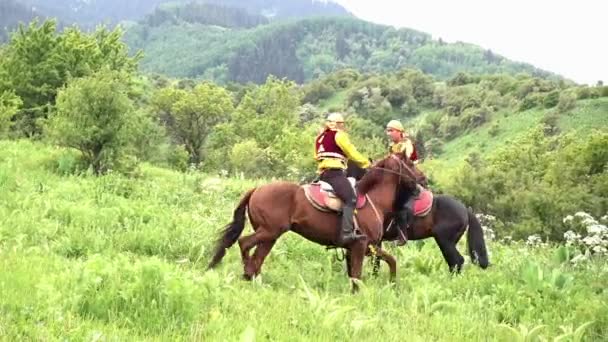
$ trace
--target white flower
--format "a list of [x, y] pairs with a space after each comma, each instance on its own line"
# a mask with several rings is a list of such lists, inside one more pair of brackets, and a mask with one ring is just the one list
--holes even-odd
[[570, 263], [577, 264], [583, 261], [587, 260], [588, 257], [587, 256], [583, 254], [578, 254], [580, 255], [577, 255], [569, 261], [572, 262]]
[[580, 235], [570, 230], [569, 230], [565, 233], [564, 234], [564, 238], [566, 241], [566, 245], [570, 246], [571, 245], [576, 243], [581, 237]]
[[608, 251], [605, 247], [601, 246], [594, 246], [592, 249], [594, 253], [601, 254], [606, 254]]
[[484, 233], [484, 236], [490, 241], [496, 240], [495, 239], [495, 233], [491, 228], [484, 226], [482, 226], [482, 229]]
[[508, 244], [512, 243], [513, 239], [512, 236], [508, 235], [508, 236], [503, 237], [502, 242]]
[[602, 242], [600, 238], [596, 236], [587, 236], [582, 240], [584, 244], [590, 247], [598, 245], [600, 245]]
[[574, 216], [578, 217], [582, 219], [594, 219], [590, 214], [581, 211], [574, 214]]
[[542, 240], [541, 237], [535, 234], [533, 235], [528, 236], [528, 238], [526, 242], [527, 245], [532, 246], [539, 246], [542, 244]]
[[606, 225], [596, 224], [591, 225], [587, 226], [587, 231], [589, 234], [602, 235], [608, 234], [608, 227], [604, 226]]

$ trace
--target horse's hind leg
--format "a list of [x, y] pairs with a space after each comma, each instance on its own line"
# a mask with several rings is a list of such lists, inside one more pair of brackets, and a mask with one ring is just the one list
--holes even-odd
[[[259, 227], [254, 234], [251, 235], [244, 238], [242, 242], [239, 239], [244, 266], [244, 277], [249, 280], [260, 273], [262, 263], [272, 248], [277, 238], [282, 234], [281, 230], [277, 235], [263, 227]], [[254, 252], [253, 256], [249, 257], [249, 252], [254, 246], [258, 246]]]
[[459, 273], [461, 269], [464, 262], [464, 258], [458, 251], [454, 242], [444, 237], [436, 236], [435, 239], [445, 259], [448, 264], [450, 272], [455, 273], [453, 272]]
[[241, 237], [238, 241], [241, 252], [241, 256], [244, 268], [244, 276], [247, 280], [251, 280], [254, 274], [252, 271], [252, 265], [251, 267], [252, 260], [249, 253], [252, 248], [255, 247], [259, 240], [258, 231], [257, 231], [252, 234], [245, 236]]
[[389, 267], [390, 273], [390, 279], [393, 284], [396, 280], [397, 265], [396, 260], [393, 256], [389, 254], [385, 251], [381, 249], [378, 249], [377, 253], [379, 257], [387, 263]]
[[258, 244], [252, 258], [251, 263], [254, 268], [254, 275], [256, 276], [260, 274], [261, 272], [262, 265], [266, 257], [274, 245], [277, 239], [273, 239], [275, 240], [261, 242]]

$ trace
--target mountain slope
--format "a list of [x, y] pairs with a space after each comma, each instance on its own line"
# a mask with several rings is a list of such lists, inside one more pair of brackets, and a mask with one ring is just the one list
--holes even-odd
[[21, 22], [28, 23], [37, 16], [42, 16], [36, 10], [14, 0], [0, 0], [0, 42], [5, 41], [8, 37], [9, 32]]
[[249, 0], [245, 1], [237, 0], [133, 0], [126, 1], [121, 0], [21, 0], [25, 7], [35, 7], [50, 15], [63, 19], [68, 22], [74, 22], [86, 27], [93, 27], [100, 23], [107, 23], [114, 24], [125, 21], [139, 20], [156, 9], [159, 5], [169, 4], [208, 3], [239, 8], [247, 11], [251, 14], [262, 15], [273, 18], [302, 17], [324, 15], [351, 15], [341, 6], [332, 2], [327, 3], [307, 0]]
[[248, 29], [236, 29], [226, 26], [209, 25], [208, 21], [192, 22], [175, 15], [173, 21], [151, 26], [145, 20], [128, 30], [125, 39], [133, 50], [143, 49], [146, 56], [142, 63], [142, 70], [167, 74], [173, 76], [211, 79], [221, 82], [229, 81], [262, 83], [269, 74], [304, 82], [339, 69], [350, 67], [366, 72], [388, 72], [407, 67], [415, 67], [440, 78], [448, 78], [463, 70], [478, 73], [514, 73], [525, 72], [540, 76], [551, 75], [528, 64], [513, 62], [474, 45], [462, 43], [450, 44], [432, 40], [429, 34], [409, 29], [397, 29], [348, 17], [312, 18], [297, 20], [278, 21]]
[[300, 0], [249, 0], [245, 1], [239, 0], [203, 0], [204, 2], [216, 4], [224, 6], [242, 8], [247, 10], [253, 14], [263, 15], [270, 18], [288, 18], [299, 17], [297, 18], [316, 16], [353, 16], [345, 8], [338, 4], [330, 1]]

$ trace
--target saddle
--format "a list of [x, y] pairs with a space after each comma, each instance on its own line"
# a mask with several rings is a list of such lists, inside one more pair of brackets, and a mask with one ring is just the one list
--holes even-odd
[[430, 211], [432, 207], [433, 201], [433, 194], [430, 190], [426, 189], [419, 185], [418, 186], [420, 191], [417, 197], [414, 202], [413, 208], [414, 216], [419, 217], [425, 217]]
[[[320, 180], [308, 184], [302, 185], [306, 198], [310, 202], [312, 206], [321, 211], [326, 212], [342, 212], [343, 202], [335, 193], [332, 187], [329, 183]], [[359, 209], [365, 205], [366, 201], [365, 195], [358, 194], [355, 188], [356, 180], [351, 177], [347, 177], [353, 189], [357, 195], [357, 201], [356, 208]]]

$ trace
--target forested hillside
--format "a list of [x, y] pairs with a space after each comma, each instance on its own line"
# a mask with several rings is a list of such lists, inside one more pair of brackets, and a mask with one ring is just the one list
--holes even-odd
[[[205, 78], [220, 82], [263, 82], [269, 74], [291, 79], [297, 82], [304, 82], [339, 69], [350, 67], [366, 72], [382, 72], [395, 71], [405, 67], [415, 67], [443, 79], [450, 77], [461, 71], [477, 73], [511, 73], [526, 72], [541, 76], [547, 76], [551, 74], [527, 64], [510, 61], [492, 52], [470, 44], [460, 43], [448, 44], [438, 40], [433, 40], [429, 34], [409, 29], [397, 29], [352, 18], [315, 18], [277, 22], [248, 29], [237, 28], [233, 21], [220, 22], [203, 15], [196, 17], [182, 14], [196, 10], [197, 5], [191, 5], [187, 11], [181, 11], [177, 8], [158, 11], [127, 32], [126, 41], [133, 50], [141, 49], [147, 52], [142, 64], [143, 70], [171, 75], [177, 77]], [[172, 20], [157, 20], [161, 15]], [[227, 13], [232, 12], [231, 8], [224, 8]], [[230, 13], [223, 17], [235, 17]]]
[[[116, 0], [18, 0], [20, 7], [30, 9], [34, 8], [38, 11], [63, 20], [68, 23], [76, 23], [85, 28], [92, 28], [101, 23], [116, 24], [122, 21], [130, 21], [139, 20], [156, 9], [161, 5], [167, 5], [171, 8], [175, 5], [196, 3], [203, 4], [207, 3], [238, 8], [243, 10], [250, 14], [273, 18], [303, 17], [323, 15], [351, 15], [341, 6], [332, 2], [324, 2], [305, 0], [291, 0], [287, 1], [267, 0], [228, 1], [224, 0], [133, 0], [126, 1]], [[0, 6], [18, 2], [14, 0], [0, 0]], [[11, 21], [0, 21], [1, 25], [10, 27]]]
[[[366, 155], [376, 158], [387, 151], [383, 127], [391, 119], [403, 119], [414, 138], [436, 189], [467, 197], [467, 203], [493, 214], [500, 213], [500, 219], [510, 223], [511, 231], [531, 232], [534, 222], [551, 228], [547, 235], [559, 240], [558, 218], [578, 208], [600, 215], [608, 206], [604, 198], [606, 155], [602, 150], [606, 141], [605, 98], [608, 94], [608, 86], [582, 87], [563, 81], [546, 79], [529, 75], [459, 73], [445, 81], [416, 69], [406, 68], [392, 73], [362, 73], [352, 69], [341, 70], [304, 86], [272, 76], [259, 85], [231, 84], [225, 87], [217, 83], [144, 76], [136, 71], [141, 56], [130, 57], [119, 31], [98, 30], [90, 35], [73, 28], [58, 34], [52, 21], [40, 26], [33, 25], [14, 37], [1, 53], [0, 86], [3, 130], [7, 136], [49, 140], [59, 145], [79, 150], [83, 157], [76, 163], [63, 165], [68, 173], [81, 172], [83, 166], [98, 175], [111, 171], [134, 173], [141, 160], [182, 170], [193, 167], [205, 172], [252, 177], [277, 177], [299, 180], [314, 176], [314, 163], [310, 154], [310, 146], [328, 109], [346, 111], [353, 140]], [[534, 193], [546, 193], [548, 209], [540, 211], [532, 204], [539, 199], [532, 197], [515, 202], [522, 185], [513, 178], [531, 168], [537, 170], [525, 181], [535, 185]], [[564, 203], [558, 195], [571, 183], [550, 181], [557, 171], [569, 173], [571, 182], [581, 189], [576, 198]], [[473, 186], [473, 191], [454, 181], [477, 173], [480, 178]], [[505, 177], [500, 192], [492, 187], [482, 191], [486, 179]], [[586, 146], [578, 155], [579, 161], [563, 165], [557, 160], [570, 157], [579, 146]], [[529, 160], [517, 155], [521, 149], [536, 156]], [[596, 165], [581, 173], [575, 168], [587, 164]], [[502, 160], [527, 160], [523, 163], [503, 164]], [[463, 162], [473, 165], [473, 169], [462, 168]], [[489, 176], [498, 169], [502, 170], [500, 176]], [[591, 129], [600, 129], [597, 137], [591, 134]], [[515, 203], [526, 203], [514, 212]], [[514, 149], [511, 141], [517, 141], [519, 149]]]
[[[421, 49], [471, 51], [469, 46], [429, 43], [424, 34], [407, 30], [394, 30], [352, 20], [321, 19], [258, 25], [259, 16], [238, 11], [216, 12], [212, 18], [191, 8], [189, 21], [172, 27], [191, 27], [193, 43], [199, 28], [214, 26], [214, 45], [198, 48], [197, 55], [215, 69], [213, 80], [229, 80], [230, 72], [260, 83], [216, 82], [151, 75], [140, 71], [141, 55], [130, 53], [121, 29], [98, 28], [90, 32], [73, 27], [60, 31], [55, 20], [28, 24], [0, 48], [0, 295], [0, 335], [10, 340], [246, 340], [263, 339], [340, 340], [434, 340], [604, 340], [608, 332], [607, 282], [608, 226], [608, 85], [580, 86], [564, 80], [511, 70], [487, 70], [485, 63], [475, 72], [455, 72], [471, 60], [429, 58], [439, 68], [430, 73], [402, 64], [396, 69], [363, 72], [354, 67], [313, 73], [317, 80], [303, 84], [250, 70], [291, 72], [291, 65], [265, 51], [294, 44], [293, 62], [318, 58], [337, 45], [322, 45], [335, 32], [344, 32], [345, 60], [360, 58], [351, 49], [377, 43], [369, 56], [392, 45], [411, 58]], [[481, 222], [491, 267], [483, 270], [466, 260], [460, 275], [449, 274], [444, 257], [432, 239], [396, 247], [386, 242], [382, 248], [398, 259], [397, 283], [389, 284], [385, 265], [375, 279], [366, 261], [358, 294], [348, 296], [349, 278], [338, 255], [289, 231], [272, 244], [262, 274], [249, 283], [241, 280], [242, 261], [237, 246], [227, 251], [223, 266], [206, 270], [216, 234], [233, 216], [234, 207], [246, 191], [275, 179], [303, 183], [317, 176], [311, 148], [329, 110], [345, 111], [347, 132], [359, 151], [376, 161], [388, 153], [384, 127], [389, 119], [401, 119], [415, 140], [421, 157], [418, 167], [429, 176], [431, 190], [456, 197], [472, 209]], [[160, 16], [150, 35], [174, 19]], [[303, 80], [316, 62], [298, 69]], [[309, 39], [305, 45], [294, 39], [296, 33]], [[245, 57], [230, 55], [230, 51], [242, 51]], [[311, 34], [327, 32], [320, 41]], [[225, 68], [212, 64], [225, 58]], [[457, 247], [465, 255], [464, 238]], [[496, 67], [507, 67], [510, 62], [503, 60]], [[183, 54], [196, 45], [183, 45]]]
[[31, 7], [25, 5], [21, 2], [17, 0], [0, 0], [0, 42], [6, 41], [10, 32], [21, 22], [28, 23], [37, 16], [43, 16], [43, 15]]

